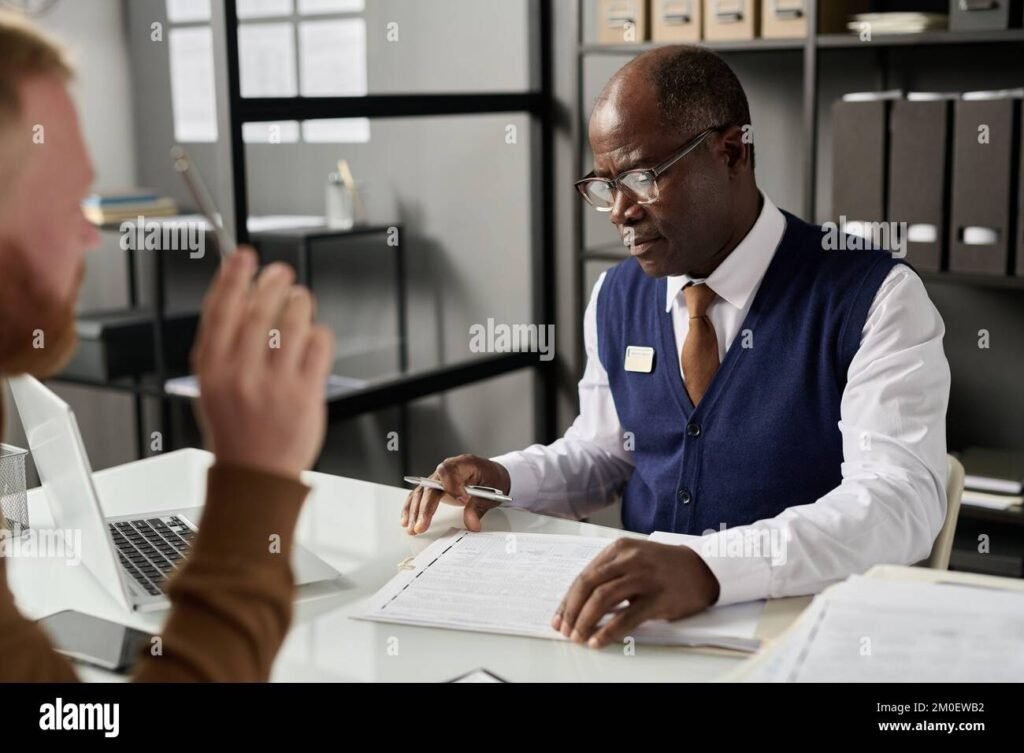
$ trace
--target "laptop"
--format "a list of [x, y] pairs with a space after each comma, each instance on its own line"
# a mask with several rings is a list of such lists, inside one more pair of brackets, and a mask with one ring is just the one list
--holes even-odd
[[[20, 376], [8, 380], [57, 529], [81, 531], [82, 563], [111, 595], [127, 609], [143, 611], [165, 609], [170, 606], [165, 590], [169, 578], [184, 561], [195, 537], [202, 510], [198, 507], [163, 511], [142, 516], [105, 517], [93, 482], [91, 466], [73, 412], [67, 404], [32, 376]], [[336, 579], [340, 573], [304, 547], [294, 545], [292, 563], [295, 584], [300, 587]]]

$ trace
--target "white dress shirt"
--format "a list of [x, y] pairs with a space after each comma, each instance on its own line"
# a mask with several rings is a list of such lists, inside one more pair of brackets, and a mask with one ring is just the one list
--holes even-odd
[[[926, 558], [945, 517], [946, 451], [945, 420], [951, 377], [942, 344], [944, 326], [919, 277], [905, 265], [896, 266], [884, 279], [869, 310], [858, 350], [849, 366], [838, 427], [843, 439], [842, 483], [814, 503], [790, 507], [773, 518], [687, 540], [720, 581], [719, 604], [812, 593], [879, 563], [911, 564]], [[579, 519], [615, 501], [635, 464], [598, 353], [596, 309], [604, 274], [595, 285], [583, 320], [587, 364], [579, 386], [580, 414], [562, 438], [548, 446], [537, 445], [493, 458], [508, 469], [515, 506], [543, 513]], [[762, 211], [748, 235], [705, 281], [718, 295], [707, 312], [716, 332], [722, 360], [735, 339], [785, 230], [786, 218], [765, 195]], [[666, 308], [672, 313], [677, 352], [681, 352], [689, 322], [683, 291], [689, 277], [668, 277]], [[729, 545], [741, 537], [784, 542], [783, 549], [755, 553]]]

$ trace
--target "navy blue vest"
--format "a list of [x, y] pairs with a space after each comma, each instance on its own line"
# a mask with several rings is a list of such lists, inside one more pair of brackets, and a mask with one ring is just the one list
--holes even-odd
[[[897, 261], [882, 251], [823, 250], [823, 230], [786, 213], [786, 230], [738, 333], [700, 404], [695, 410], [682, 383], [671, 312], [666, 312], [666, 280], [648, 278], [634, 259], [627, 260], [607, 272], [597, 302], [598, 348], [623, 430], [633, 433], [635, 468], [623, 492], [622, 522], [628, 530], [646, 533], [657, 530], [696, 534], [770, 518], [791, 506], [812, 503], [841, 483], [842, 439], [838, 426], [841, 400], [851, 360], [859, 347], [863, 326], [877, 290]], [[624, 371], [626, 346], [649, 346], [656, 352], [651, 373]]]

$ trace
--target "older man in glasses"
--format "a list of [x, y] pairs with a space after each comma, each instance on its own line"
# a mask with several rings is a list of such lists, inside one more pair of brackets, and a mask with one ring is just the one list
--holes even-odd
[[645, 619], [677, 619], [716, 604], [811, 593], [879, 562], [913, 563], [927, 556], [945, 515], [946, 448], [944, 422], [951, 378], [941, 343], [945, 328], [915, 271], [883, 251], [833, 251], [823, 230], [778, 209], [757, 187], [747, 99], [733, 71], [714, 53], [693, 47], [667, 47], [639, 56], [615, 75], [596, 103], [589, 127], [595, 170], [576, 185], [585, 201], [609, 216], [633, 257], [610, 270], [596, 284], [583, 322], [588, 364], [579, 386], [581, 413], [562, 440], [489, 460], [466, 455], [445, 460], [435, 472], [447, 492], [417, 489], [408, 499], [401, 521], [411, 534], [425, 532], [440, 501], [464, 505], [466, 527], [478, 531], [481, 516], [493, 503], [467, 495], [466, 484], [490, 485], [510, 493], [521, 507], [555, 515], [584, 517], [621, 494], [623, 527], [642, 533], [662, 531], [693, 535], [678, 546], [624, 538], [607, 547], [577, 578], [553, 618], [553, 629], [596, 648], [621, 639]]

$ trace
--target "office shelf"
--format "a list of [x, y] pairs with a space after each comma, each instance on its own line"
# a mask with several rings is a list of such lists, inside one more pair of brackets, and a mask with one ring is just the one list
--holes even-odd
[[952, 272], [919, 271], [919, 274], [926, 284], [937, 283], [958, 284], [977, 287], [1024, 290], [1024, 277], [1019, 276], [971, 274]]
[[[748, 52], [788, 50], [793, 51], [802, 50], [805, 45], [805, 39], [762, 39], [731, 41], [700, 41], [700, 45], [716, 51], [729, 52]], [[669, 46], [675, 43], [649, 41], [629, 44], [608, 44], [588, 43], [579, 45], [578, 49], [579, 55], [635, 55], [664, 46]]]
[[817, 48], [871, 48], [905, 46], [966, 45], [979, 44], [1024, 43], [1024, 29], [1011, 29], [1002, 31], [956, 31], [940, 30], [924, 32], [916, 34], [873, 34], [871, 41], [863, 41], [856, 33], [842, 34], [825, 34], [817, 36], [816, 42]]
[[1024, 511], [1020, 507], [1016, 507], [1004, 510], [987, 508], [962, 503], [959, 514], [964, 519], [979, 520], [989, 522], [1004, 523], [1017, 526], [1024, 526]]
[[[539, 0], [531, 17], [532, 25], [529, 53], [535, 87], [523, 92], [491, 92], [375, 95], [351, 97], [243, 98], [241, 92], [237, 0], [224, 0], [234, 209], [237, 235], [243, 242], [247, 237], [243, 222], [248, 213], [247, 157], [243, 133], [244, 123], [343, 118], [391, 118], [517, 112], [526, 113], [538, 128], [539, 138], [531, 142], [534, 146], [532, 185], [537, 186], [530, 215], [535, 228], [532, 259], [532, 320], [544, 323], [554, 320], [554, 151], [555, 105], [553, 78], [553, 0]], [[529, 358], [497, 358], [503, 368], [536, 370], [539, 382], [534, 407], [538, 438], [545, 441], [553, 440], [556, 432], [555, 394], [557, 388], [555, 362]], [[490, 378], [490, 372], [474, 361], [439, 366], [421, 385], [429, 385], [433, 392], [426, 393], [392, 384], [392, 401], [403, 395], [410, 400]], [[369, 411], [382, 403], [365, 393], [357, 402]]]
[[[700, 41], [695, 43], [717, 52], [803, 51], [809, 44], [818, 49], [880, 48], [906, 46], [971, 45], [982, 44], [1024, 43], [1024, 29], [1012, 29], [1001, 31], [958, 31], [940, 30], [911, 34], [874, 34], [869, 42], [862, 39], [854, 32], [846, 33], [820, 34], [810, 38], [763, 39], [728, 41]], [[672, 42], [645, 41], [631, 44], [610, 44], [586, 43], [578, 45], [578, 52], [581, 56], [594, 55], [636, 55], [661, 47], [676, 44]]]
[[243, 122], [262, 122], [286, 120], [310, 120], [359, 117], [382, 118], [433, 115], [469, 115], [502, 112], [527, 112], [536, 116], [544, 112], [547, 98], [541, 93], [528, 92], [524, 93], [507, 93], [376, 95], [351, 97], [238, 98], [237, 115]]

